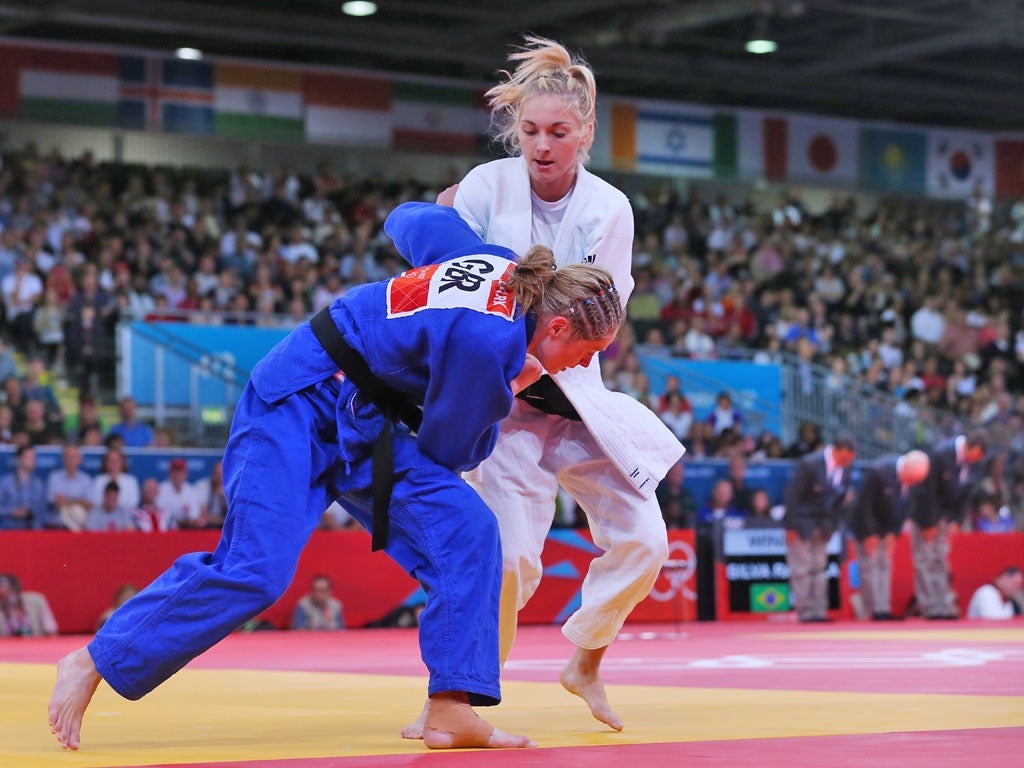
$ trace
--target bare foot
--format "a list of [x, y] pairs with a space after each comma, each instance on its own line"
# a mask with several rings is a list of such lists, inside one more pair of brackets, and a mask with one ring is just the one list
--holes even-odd
[[87, 649], [83, 647], [69, 654], [59, 661], [57, 667], [57, 677], [48, 708], [48, 721], [52, 731], [63, 749], [78, 750], [80, 742], [80, 732], [83, 716], [102, 678], [98, 672]]
[[453, 692], [434, 694], [428, 701], [422, 737], [425, 745], [432, 749], [475, 748], [535, 748], [537, 744], [525, 736], [513, 735], [496, 728], [478, 716], [470, 706], [466, 692]]
[[567, 691], [582, 698], [587, 704], [594, 717], [617, 731], [623, 730], [623, 722], [611, 708], [599, 672], [600, 663], [607, 648], [607, 646], [599, 649], [584, 649], [578, 647], [573, 657], [566, 665], [560, 675], [560, 682]]
[[409, 739], [423, 739], [424, 724], [426, 720], [429, 707], [429, 698], [425, 703], [422, 711], [418, 717], [411, 723], [404, 727], [401, 731], [402, 738]]

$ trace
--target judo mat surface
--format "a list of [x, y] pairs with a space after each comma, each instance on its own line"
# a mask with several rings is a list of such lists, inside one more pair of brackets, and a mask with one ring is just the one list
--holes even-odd
[[49, 731], [45, 716], [57, 660], [89, 637], [0, 638], [0, 768], [119, 768], [174, 765], [210, 768], [357, 768], [527, 766], [649, 768], [660, 766], [974, 766], [1020, 768], [1024, 752], [1024, 622], [934, 622], [799, 624], [790, 622], [628, 625], [606, 655], [603, 674], [611, 703], [626, 725], [617, 733], [592, 718], [583, 702], [560, 688], [557, 675], [573, 649], [555, 627], [522, 627], [503, 677], [503, 703], [478, 712], [503, 730], [532, 736], [538, 749], [429, 751], [418, 741], [400, 739], [399, 730], [420, 712], [426, 685], [414, 630], [353, 630], [339, 633], [265, 632], [232, 635], [141, 701], [127, 702], [102, 683], [86, 715], [79, 752], [61, 750]]

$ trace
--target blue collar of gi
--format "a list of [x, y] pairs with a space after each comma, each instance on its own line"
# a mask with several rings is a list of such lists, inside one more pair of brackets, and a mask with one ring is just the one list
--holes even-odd
[[524, 320], [525, 320], [525, 325], [527, 345], [531, 341], [536, 329], [538, 322], [538, 316], [533, 310], [526, 313]]

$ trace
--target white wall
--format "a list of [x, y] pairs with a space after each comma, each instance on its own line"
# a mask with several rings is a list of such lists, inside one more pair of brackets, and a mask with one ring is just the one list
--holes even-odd
[[409, 175], [422, 180], [458, 178], [481, 159], [474, 157], [437, 156], [408, 154], [387, 149], [320, 145], [286, 145], [228, 140], [211, 137], [185, 136], [72, 126], [62, 126], [15, 121], [0, 121], [0, 147], [7, 150], [20, 149], [33, 141], [43, 154], [58, 146], [65, 157], [74, 158], [91, 149], [97, 160], [188, 167], [233, 168], [246, 159], [259, 168], [270, 169], [285, 161], [297, 171], [311, 173], [321, 160], [330, 160], [336, 171], [358, 175], [381, 174], [388, 178]]

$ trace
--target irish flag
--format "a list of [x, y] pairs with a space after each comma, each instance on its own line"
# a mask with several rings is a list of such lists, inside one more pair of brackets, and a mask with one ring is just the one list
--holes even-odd
[[284, 68], [231, 63], [218, 63], [215, 68], [214, 85], [215, 134], [231, 138], [293, 143], [301, 142], [306, 134], [303, 116], [302, 75], [298, 70]]
[[333, 143], [385, 147], [390, 146], [392, 138], [391, 90], [389, 81], [385, 78], [335, 73], [324, 71], [309, 71], [302, 74], [302, 91], [305, 104], [305, 133], [308, 141], [314, 143]]

